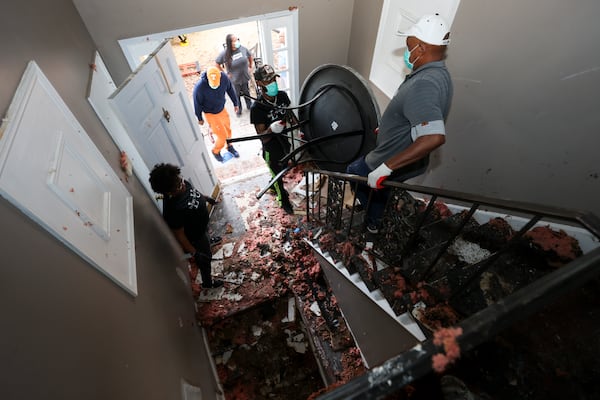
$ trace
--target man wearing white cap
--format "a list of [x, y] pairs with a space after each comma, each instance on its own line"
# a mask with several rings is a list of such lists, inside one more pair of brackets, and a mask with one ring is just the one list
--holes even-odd
[[[406, 36], [405, 63], [410, 72], [398, 89], [381, 118], [377, 136], [375, 149], [347, 166], [347, 172], [368, 177], [368, 184], [371, 188], [380, 189], [373, 192], [366, 219], [367, 229], [372, 233], [377, 233], [389, 193], [389, 189], [383, 189], [382, 182], [388, 178], [395, 181], [402, 181], [423, 174], [426, 170], [431, 152], [445, 143], [445, 120], [449, 112], [453, 91], [451, 79], [445, 64], [446, 48], [450, 41], [450, 34], [447, 23], [438, 14], [424, 16], [406, 32], [397, 32], [401, 36]], [[368, 196], [368, 188], [362, 187], [356, 193], [362, 205], [366, 207]]]

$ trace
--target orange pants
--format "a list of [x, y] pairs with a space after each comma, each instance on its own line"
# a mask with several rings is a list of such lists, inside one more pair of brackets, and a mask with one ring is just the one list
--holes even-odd
[[213, 154], [219, 154], [225, 145], [227, 139], [231, 138], [231, 131], [229, 114], [224, 107], [223, 110], [217, 114], [205, 113], [204, 112], [204, 116], [216, 138], [214, 146], [212, 150]]

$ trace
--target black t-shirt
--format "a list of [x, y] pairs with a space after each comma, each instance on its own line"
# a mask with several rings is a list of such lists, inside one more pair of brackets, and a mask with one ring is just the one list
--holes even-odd
[[[271, 123], [284, 119], [287, 112], [284, 108], [290, 106], [290, 100], [286, 92], [279, 91], [275, 99], [275, 104], [271, 105], [264, 99], [262, 95], [252, 104], [250, 112], [250, 122], [255, 125], [260, 124], [264, 124], [268, 128]], [[263, 148], [267, 145], [270, 151], [277, 150], [281, 153], [285, 154], [289, 151], [290, 145], [286, 137], [275, 137], [274, 140], [270, 140], [263, 142]], [[279, 147], [277, 149], [273, 149], [274, 145]]]
[[285, 116], [286, 110], [280, 107], [289, 107], [290, 103], [290, 100], [286, 92], [279, 91], [275, 99], [275, 105], [271, 106], [261, 95], [256, 102], [252, 103], [250, 114], [250, 122], [255, 125], [258, 124], [263, 124], [268, 128], [272, 122], [282, 120]]
[[164, 199], [163, 208], [163, 216], [168, 225], [172, 229], [179, 229], [183, 227], [188, 240], [192, 242], [198, 240], [201, 236], [206, 234], [209, 219], [209, 215], [206, 203], [206, 198], [187, 181], [185, 181], [186, 191], [178, 196]]

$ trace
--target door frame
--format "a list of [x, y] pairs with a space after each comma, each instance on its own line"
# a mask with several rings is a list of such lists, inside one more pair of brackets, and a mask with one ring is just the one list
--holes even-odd
[[285, 27], [287, 33], [286, 44], [288, 44], [285, 50], [289, 53], [287, 69], [284, 71], [275, 71], [288, 74], [288, 86], [285, 90], [288, 94], [292, 103], [296, 103], [299, 98], [299, 81], [297, 72], [299, 68], [298, 61], [298, 15], [296, 11], [290, 19], [289, 13], [282, 17], [277, 17], [273, 16], [259, 20], [259, 37], [263, 46], [261, 55], [263, 59], [263, 63], [276, 67], [273, 59], [274, 53], [278, 51], [273, 45], [271, 31], [280, 27]]
[[[290, 20], [288, 25], [291, 29], [290, 47], [289, 51], [293, 62], [290, 69], [290, 74], [291, 80], [290, 85], [291, 97], [292, 101], [298, 98], [299, 94], [298, 61], [298, 10], [286, 10], [266, 14], [207, 24], [154, 33], [147, 35], [117, 40], [131, 69], [132, 72], [143, 62], [144, 57], [153, 52], [160, 44], [165, 39], [169, 39], [180, 35], [245, 23], [257, 21], [262, 25], [272, 19], [289, 18]], [[272, 48], [272, 44], [267, 45], [262, 42], [262, 37], [260, 45]], [[261, 53], [265, 54], [264, 49]]]

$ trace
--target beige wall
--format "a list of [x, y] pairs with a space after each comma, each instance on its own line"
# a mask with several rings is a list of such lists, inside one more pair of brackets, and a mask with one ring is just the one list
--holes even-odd
[[[559, 1], [510, 0], [499, 2], [490, 0], [472, 1], [462, 0], [452, 27], [452, 36], [447, 63], [455, 85], [453, 104], [447, 123], [447, 141], [444, 147], [433, 154], [430, 174], [413, 181], [422, 184], [496, 197], [518, 200], [600, 213], [600, 164], [598, 160], [600, 114], [597, 110], [600, 105], [600, 52], [596, 51], [600, 28], [596, 20], [600, 12], [600, 2], [592, 0]], [[348, 60], [350, 65], [368, 77], [383, 0], [355, 0]], [[388, 100], [379, 92], [375, 91], [383, 112]]]
[[[379, 22], [383, 5], [383, 0], [359, 0], [355, 1], [348, 57], [348, 64], [354, 68], [359, 73], [368, 80], [371, 68], [373, 54], [375, 47]], [[382, 113], [389, 102], [389, 98], [373, 84], [371, 88]]]
[[[0, 273], [0, 359], [5, 367], [0, 375], [0, 399], [108, 399], [179, 398], [179, 377], [204, 386], [204, 398], [211, 398], [212, 386], [209, 368], [193, 318], [190, 293], [177, 276], [175, 267], [182, 267], [177, 248], [154, 205], [135, 177], [124, 183], [134, 198], [139, 297], [132, 298], [8, 203], [0, 198], [0, 250], [2, 254]], [[597, 160], [599, 115], [598, 100], [600, 53], [596, 51], [600, 28], [595, 19], [600, 13], [600, 2], [593, 0], [558, 1], [508, 0], [504, 2], [462, 0], [455, 22], [448, 64], [457, 88], [448, 124], [448, 142], [437, 156], [426, 184], [495, 196], [591, 210], [600, 216], [600, 172]], [[0, 18], [0, 46], [3, 56], [0, 65], [0, 113], [4, 116], [29, 59], [36, 61], [110, 164], [118, 172], [118, 150], [85, 99], [94, 50], [99, 49], [117, 81], [125, 79], [129, 68], [115, 40], [160, 31], [279, 11], [282, 7], [281, 1], [230, 1], [223, 5], [180, 0], [170, 2], [139, 0], [75, 0], [85, 24], [70, 0], [27, 0], [5, 3]], [[368, 77], [382, 0], [298, 0], [300, 27], [300, 82], [317, 66], [326, 63], [348, 64]]]
[[[134, 177], [123, 183], [133, 196], [138, 287], [139, 295], [134, 298], [67, 248], [5, 200], [0, 199], [0, 340], [0, 358], [2, 365], [0, 376], [0, 399], [95, 399], [99, 400], [164, 399], [181, 399], [180, 378], [203, 387], [205, 399], [214, 398], [215, 387], [200, 333], [196, 327], [191, 293], [176, 273], [183, 265], [176, 245], [152, 201]], [[0, 64], [0, 114], [4, 117], [27, 64], [31, 60], [35, 60], [112, 167], [120, 177], [118, 150], [85, 99], [95, 45], [70, 0], [29, 0], [4, 3], [0, 19], [0, 49], [3, 55]]]
[[463, 1], [456, 16], [448, 62], [455, 84], [455, 96], [448, 124], [452, 137], [440, 158], [440, 167], [424, 183], [493, 196], [533, 202], [562, 207], [588, 210], [600, 215], [600, 164], [598, 159], [600, 115], [597, 110], [600, 102], [597, 90], [600, 86], [600, 52], [596, 51], [600, 30], [597, 18], [600, 13], [600, 2], [593, 0], [576, 0], [568, 3], [558, 0], [549, 0], [544, 2], [507, 0], [501, 3], [487, 0], [478, 2]]

